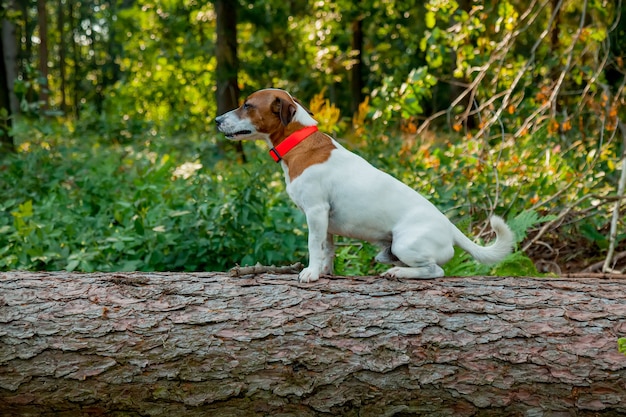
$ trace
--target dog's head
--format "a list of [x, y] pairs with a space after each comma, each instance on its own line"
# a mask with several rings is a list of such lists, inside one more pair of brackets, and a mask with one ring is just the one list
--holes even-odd
[[284, 129], [292, 123], [298, 123], [302, 126], [316, 125], [317, 123], [311, 116], [312, 114], [297, 100], [284, 90], [274, 89], [264, 89], [256, 92], [247, 97], [242, 106], [236, 109], [219, 116], [215, 119], [218, 129], [225, 134], [228, 139], [237, 140], [267, 139], [274, 133]]

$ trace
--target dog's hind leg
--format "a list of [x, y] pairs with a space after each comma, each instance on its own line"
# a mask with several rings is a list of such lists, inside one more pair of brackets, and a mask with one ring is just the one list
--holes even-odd
[[393, 265], [398, 266], [408, 266], [402, 262], [397, 256], [392, 253], [391, 246], [390, 242], [385, 244], [381, 244], [382, 248], [380, 252], [376, 255], [375, 260], [380, 263]]
[[433, 262], [434, 263], [425, 263], [421, 266], [407, 267], [395, 267], [388, 270], [381, 275], [391, 278], [425, 279], [435, 278], [444, 276], [444, 271], [440, 266]]
[[394, 235], [391, 251], [393, 255], [399, 259], [399, 263], [395, 263], [396, 267], [390, 269], [383, 274], [384, 276], [396, 278], [426, 279], [440, 277], [444, 277], [444, 271], [439, 265], [448, 261], [454, 255], [454, 250], [451, 243], [447, 242], [443, 234], [436, 235], [430, 231], [421, 230], [417, 231], [408, 229]]

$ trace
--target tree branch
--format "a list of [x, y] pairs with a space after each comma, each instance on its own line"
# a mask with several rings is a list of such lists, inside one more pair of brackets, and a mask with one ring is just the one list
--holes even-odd
[[615, 270], [613, 269], [614, 253], [617, 241], [617, 224], [620, 217], [620, 211], [622, 199], [624, 199], [624, 195], [626, 186], [626, 127], [620, 120], [616, 123], [622, 134], [622, 153], [621, 157], [622, 161], [621, 173], [616, 194], [617, 200], [613, 211], [610, 225], [609, 242], [609, 246], [604, 264], [603, 263], [602, 271], [606, 273], [622, 273], [622, 271]]
[[268, 273], [275, 274], [292, 274], [300, 272], [303, 268], [303, 265], [299, 262], [291, 265], [278, 267], [274, 266], [268, 266], [262, 265], [258, 263], [253, 266], [246, 266], [242, 267], [238, 265], [234, 267], [229, 270], [229, 275], [232, 277], [238, 277], [248, 275], [255, 275]]

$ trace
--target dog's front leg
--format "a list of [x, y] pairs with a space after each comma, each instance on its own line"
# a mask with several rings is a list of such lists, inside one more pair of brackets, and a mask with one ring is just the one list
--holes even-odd
[[[309, 233], [308, 238], [309, 260], [309, 266], [300, 272], [299, 277], [299, 282], [309, 282], [318, 281], [321, 271], [328, 272], [329, 262], [328, 257], [329, 251], [333, 251], [333, 248], [328, 246], [328, 241], [332, 246], [332, 236], [328, 235], [329, 205], [318, 205], [305, 211]], [[330, 259], [331, 266], [330, 268], [332, 272], [332, 256]]]

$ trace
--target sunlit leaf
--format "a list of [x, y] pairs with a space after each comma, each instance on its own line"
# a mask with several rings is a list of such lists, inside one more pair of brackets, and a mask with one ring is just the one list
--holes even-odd
[[425, 23], [427, 28], [431, 29], [435, 27], [436, 23], [436, 16], [434, 12], [431, 11], [427, 11], [425, 15]]

